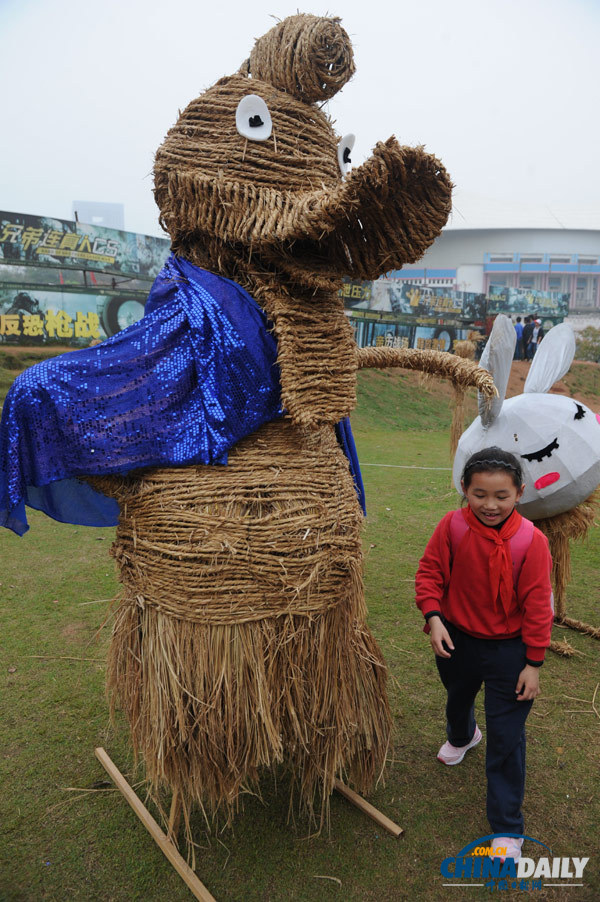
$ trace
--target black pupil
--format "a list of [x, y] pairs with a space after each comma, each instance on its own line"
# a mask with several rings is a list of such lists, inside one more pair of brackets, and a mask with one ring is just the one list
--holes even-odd
[[264, 123], [259, 114], [249, 117], [249, 123], [250, 127], [257, 128], [263, 125]]
[[351, 163], [350, 151], [351, 150], [347, 147], [344, 148], [343, 157], [343, 162], [346, 163]]

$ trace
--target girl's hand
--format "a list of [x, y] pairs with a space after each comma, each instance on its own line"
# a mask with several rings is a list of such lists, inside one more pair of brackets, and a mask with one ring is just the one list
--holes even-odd
[[532, 700], [540, 694], [539, 679], [539, 668], [526, 665], [519, 675], [516, 688], [517, 696], [517, 701]]
[[440, 617], [436, 615], [429, 619], [430, 635], [430, 642], [433, 650], [436, 655], [442, 657], [447, 658], [451, 657], [450, 652], [445, 649], [442, 643], [445, 643], [449, 649], [454, 650], [454, 646], [449, 634]]

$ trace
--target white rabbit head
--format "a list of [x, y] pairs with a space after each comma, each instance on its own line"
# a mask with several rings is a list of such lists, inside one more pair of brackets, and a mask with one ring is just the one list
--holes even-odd
[[453, 479], [458, 492], [465, 463], [472, 454], [486, 447], [497, 446], [514, 454], [521, 463], [525, 488], [518, 510], [528, 518], [533, 520], [551, 516], [570, 510], [587, 498], [600, 482], [600, 417], [585, 406], [566, 396], [548, 393], [552, 385], [566, 374], [574, 357], [575, 341], [572, 329], [566, 324], [557, 325], [549, 331], [537, 350], [521, 395], [505, 400], [505, 396], [516, 339], [516, 334], [512, 323], [505, 315], [498, 315], [481, 359], [481, 366], [489, 370], [494, 378], [499, 395], [488, 408], [479, 397], [480, 415], [461, 436], [454, 461]]

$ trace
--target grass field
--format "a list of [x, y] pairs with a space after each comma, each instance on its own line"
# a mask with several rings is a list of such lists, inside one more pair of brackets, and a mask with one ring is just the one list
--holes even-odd
[[[459, 768], [444, 768], [434, 757], [444, 738], [443, 692], [413, 598], [413, 574], [427, 539], [442, 514], [457, 504], [448, 469], [449, 394], [433, 382], [427, 391], [400, 374], [361, 373], [360, 406], [353, 421], [366, 484], [369, 514], [365, 527], [366, 581], [371, 626], [389, 664], [395, 743], [385, 780], [375, 790], [370, 800], [404, 828], [404, 838], [395, 841], [336, 795], [331, 802], [331, 833], [307, 839], [307, 824], [287, 822], [287, 781], [265, 777], [261, 799], [248, 797], [233, 829], [208, 838], [198, 814], [194, 822], [199, 876], [220, 902], [295, 900], [430, 900], [482, 898], [489, 890], [442, 888], [440, 861], [489, 830], [485, 816], [484, 747], [469, 753]], [[60, 525], [32, 511], [30, 532], [21, 540], [5, 530], [0, 535], [0, 649], [2, 746], [0, 752], [0, 898], [1, 902], [187, 900], [192, 897], [117, 791], [101, 784], [106, 776], [93, 755], [94, 746], [103, 745], [121, 770], [136, 780], [124, 724], [110, 725], [103, 690], [105, 654], [109, 637], [108, 601], [118, 589], [109, 552], [113, 531]], [[542, 672], [542, 692], [528, 721], [528, 784], [525, 805], [526, 832], [550, 846], [556, 855], [590, 856], [582, 888], [532, 890], [533, 899], [600, 899], [599, 844], [600, 689], [591, 706], [600, 678], [600, 643], [569, 632], [576, 655], [567, 661], [550, 654]], [[600, 623], [600, 530], [595, 529], [587, 542], [573, 548], [573, 578], [568, 597], [568, 614], [593, 623]]]

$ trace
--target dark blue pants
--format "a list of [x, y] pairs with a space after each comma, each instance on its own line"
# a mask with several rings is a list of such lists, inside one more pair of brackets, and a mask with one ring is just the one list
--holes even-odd
[[449, 659], [436, 657], [437, 668], [447, 692], [447, 736], [451, 744], [459, 747], [468, 744], [473, 737], [475, 729], [474, 700], [483, 682], [485, 689], [487, 806], [487, 816], [493, 833], [523, 833], [522, 805], [524, 794], [526, 769], [525, 764], [526, 741], [524, 725], [533, 701], [516, 701], [516, 687], [519, 675], [525, 665], [525, 647], [521, 638], [494, 640], [478, 639], [467, 635], [446, 621], [455, 648]]

